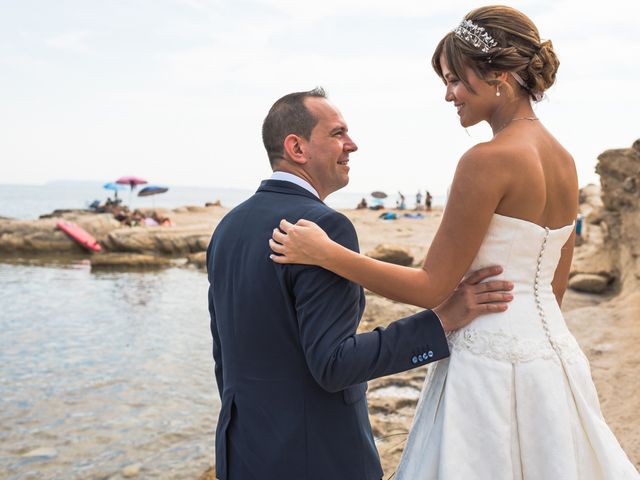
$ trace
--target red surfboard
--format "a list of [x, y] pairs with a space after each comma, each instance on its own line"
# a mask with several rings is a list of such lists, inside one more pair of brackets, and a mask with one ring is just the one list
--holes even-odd
[[62, 220], [62, 221], [57, 222], [57, 227], [64, 231], [66, 233], [73, 239], [83, 246], [93, 251], [97, 252], [101, 252], [101, 246], [93, 236], [73, 222], [66, 221]]

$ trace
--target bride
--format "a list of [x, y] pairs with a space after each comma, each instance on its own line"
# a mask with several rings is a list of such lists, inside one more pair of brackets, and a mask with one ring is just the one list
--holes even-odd
[[435, 50], [431, 64], [446, 86], [445, 100], [455, 106], [463, 128], [487, 121], [493, 130], [493, 138], [468, 150], [458, 163], [444, 215], [421, 270], [387, 264], [356, 253], [334, 242], [315, 224], [302, 219], [294, 225], [283, 220], [270, 241], [274, 262], [319, 265], [395, 301], [431, 308], [443, 301], [468, 271], [495, 264], [504, 267], [502, 276], [514, 282], [514, 299], [507, 313], [486, 315], [469, 326], [449, 334], [451, 357], [436, 364], [428, 373], [397, 475], [400, 480], [445, 479], [511, 479], [616, 480], [640, 478], [603, 418], [587, 360], [565, 324], [560, 309], [569, 274], [575, 238], [573, 223], [578, 210], [578, 183], [573, 159], [536, 116], [532, 106], [554, 82], [559, 63], [550, 40], [541, 41], [536, 27], [527, 16], [510, 7], [490, 6], [471, 11], [455, 30], [445, 36]]

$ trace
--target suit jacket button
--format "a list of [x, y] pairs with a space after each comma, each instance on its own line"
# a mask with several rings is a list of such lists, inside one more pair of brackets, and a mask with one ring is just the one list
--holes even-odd
[[418, 358], [415, 356], [413, 356], [411, 360], [413, 364], [417, 364], [418, 362]]
[[434, 356], [432, 355], [434, 355], [432, 351], [430, 351], [428, 353], [428, 357], [430, 358]]
[[422, 354], [421, 354], [419, 356], [418, 354], [418, 359], [421, 363], [424, 359], [424, 358]]

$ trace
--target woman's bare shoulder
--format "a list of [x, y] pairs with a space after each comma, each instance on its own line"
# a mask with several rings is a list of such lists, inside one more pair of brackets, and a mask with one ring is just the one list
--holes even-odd
[[501, 174], [507, 174], [515, 165], [525, 166], [535, 160], [535, 150], [528, 144], [521, 145], [493, 140], [485, 142], [478, 143], [463, 154], [458, 164], [458, 168], [471, 173], [486, 174], [490, 175]]

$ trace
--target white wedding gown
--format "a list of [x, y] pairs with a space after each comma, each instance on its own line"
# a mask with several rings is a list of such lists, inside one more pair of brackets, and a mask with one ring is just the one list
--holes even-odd
[[572, 232], [573, 225], [551, 230], [521, 219], [494, 214], [488, 232], [470, 270], [492, 265], [501, 265], [505, 269], [501, 277], [514, 282], [514, 298], [506, 312], [479, 317], [467, 327], [448, 335], [451, 357], [433, 365], [428, 373], [405, 449], [395, 479], [400, 480], [615, 480], [639, 479], [639, 475], [603, 419], [588, 362], [573, 336], [568, 330], [551, 288], [551, 283], [563, 246]]

